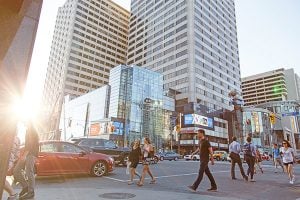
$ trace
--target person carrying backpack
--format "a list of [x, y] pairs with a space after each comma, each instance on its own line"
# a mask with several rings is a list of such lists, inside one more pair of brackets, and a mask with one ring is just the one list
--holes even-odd
[[244, 146], [243, 150], [244, 152], [244, 159], [245, 159], [248, 166], [247, 174], [249, 178], [249, 174], [250, 176], [250, 182], [255, 182], [254, 178], [253, 180], [254, 173], [254, 169], [256, 158], [256, 152], [255, 147], [251, 142], [252, 138], [248, 136], [246, 140], [247, 142]]

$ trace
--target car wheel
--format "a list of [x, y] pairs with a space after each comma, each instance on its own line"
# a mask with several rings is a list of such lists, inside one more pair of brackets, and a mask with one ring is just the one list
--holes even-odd
[[91, 175], [93, 176], [100, 177], [106, 174], [108, 173], [106, 172], [108, 172], [106, 163], [103, 161], [97, 161], [93, 166], [91, 170]]
[[196, 161], [196, 157], [193, 157], [193, 161]]
[[220, 157], [217, 157], [216, 160], [219, 161], [220, 161]]
[[177, 161], [178, 159], [178, 157], [176, 157], [175, 156], [174, 161]]
[[160, 158], [160, 161], [163, 161], [164, 159], [164, 157], [162, 155]]

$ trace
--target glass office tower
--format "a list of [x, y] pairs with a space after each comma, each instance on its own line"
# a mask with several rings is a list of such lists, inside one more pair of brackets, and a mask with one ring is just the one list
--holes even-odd
[[110, 75], [109, 84], [111, 87], [111, 93], [109, 113], [109, 117], [124, 119], [125, 123], [125, 127], [124, 136], [125, 146], [129, 146], [136, 138], [141, 140], [145, 137], [149, 137], [156, 147], [161, 147], [164, 139], [163, 128], [163, 78], [161, 74], [147, 69], [132, 65], [132, 66], [119, 65], [111, 70]]

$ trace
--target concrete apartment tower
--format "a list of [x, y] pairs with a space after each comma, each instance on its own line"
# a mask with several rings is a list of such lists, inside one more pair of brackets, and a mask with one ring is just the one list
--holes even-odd
[[234, 90], [241, 93], [240, 69], [239, 60], [235, 8], [234, 0], [213, 0], [209, 1], [203, 0], [147, 0], [149, 1], [131, 0], [131, 16], [130, 21], [129, 36], [128, 57], [127, 64], [135, 64], [139, 66], [144, 66], [152, 70], [163, 74], [164, 84], [165, 91], [169, 88], [176, 90], [181, 93], [177, 95], [177, 105], [195, 102], [208, 107], [214, 110], [218, 110], [224, 108], [230, 110], [228, 92]]
[[274, 70], [254, 75], [242, 78], [242, 92], [245, 103], [246, 106], [255, 105], [270, 102], [276, 101], [295, 100], [300, 100], [300, 92], [299, 77], [294, 71], [294, 69], [286, 69], [282, 68], [280, 69]]
[[62, 102], [65, 95], [69, 95], [74, 98], [107, 84], [108, 84], [110, 70], [117, 65], [126, 63], [127, 43], [128, 36], [129, 12], [118, 5], [109, 0], [91, 0], [87, 1], [81, 0], [67, 0], [65, 4], [59, 8], [52, 43], [43, 95], [43, 102], [47, 108], [48, 116], [46, 120], [49, 127], [45, 132], [53, 131], [52, 135], [47, 137], [60, 137], [57, 134], [58, 125]]

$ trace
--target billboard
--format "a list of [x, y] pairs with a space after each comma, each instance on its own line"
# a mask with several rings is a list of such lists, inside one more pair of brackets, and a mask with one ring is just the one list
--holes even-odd
[[124, 127], [124, 123], [122, 122], [112, 121], [108, 121], [110, 122], [97, 122], [90, 125], [90, 130], [89, 135], [92, 136], [97, 136], [101, 135], [110, 134], [123, 135]]
[[188, 114], [184, 115], [184, 124], [187, 125], [198, 125], [209, 128], [214, 128], [213, 119], [211, 118], [206, 117], [201, 115], [195, 114]]

